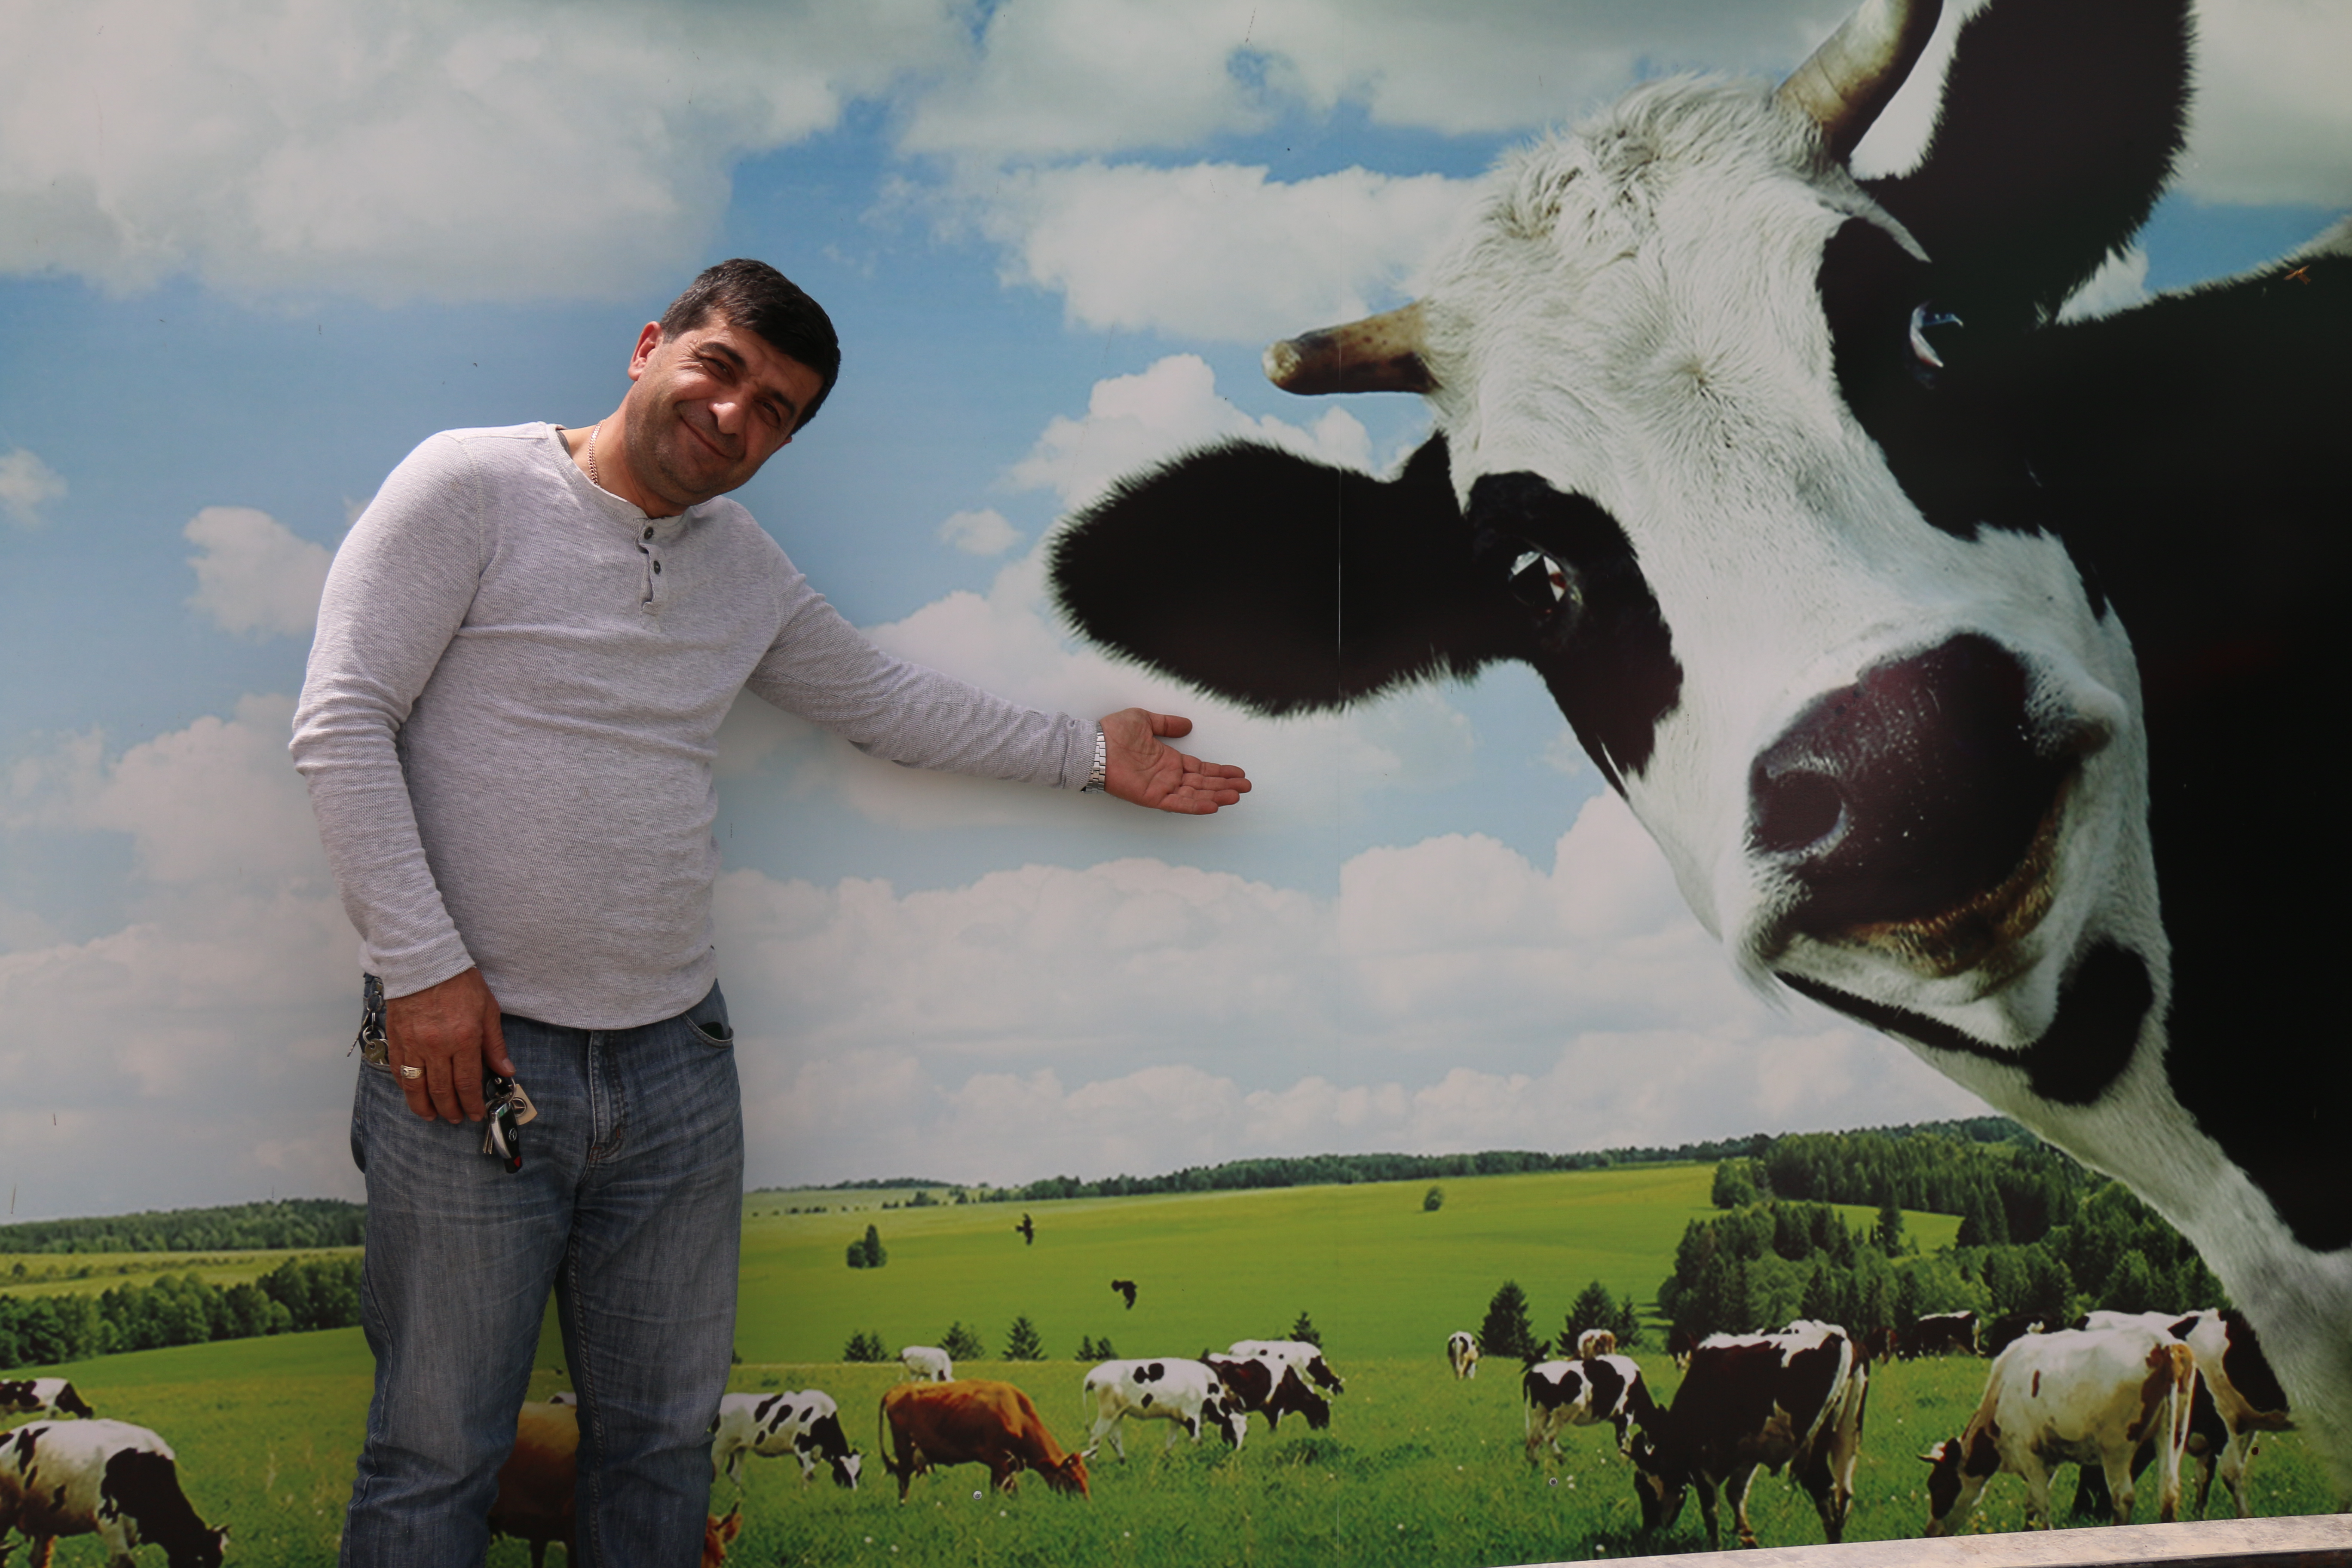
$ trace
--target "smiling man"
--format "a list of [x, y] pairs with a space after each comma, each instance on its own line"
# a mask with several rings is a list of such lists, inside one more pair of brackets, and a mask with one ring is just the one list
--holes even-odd
[[1251, 787], [1239, 768], [1203, 763], [1165, 744], [1190, 722], [1131, 708], [1091, 724], [1024, 708], [875, 649], [819, 595], [740, 506], [725, 499], [807, 426], [838, 374], [839, 348], [824, 310], [771, 267], [740, 259], [711, 268], [637, 339], [621, 405], [585, 430], [540, 424], [435, 435], [395, 468], [335, 557], [292, 742], [347, 910], [362, 940], [370, 1009], [351, 1138], [369, 1191], [362, 1317], [377, 1378], [342, 1547], [346, 1564], [478, 1563], [551, 1289], [580, 1400], [578, 1523], [582, 1563], [660, 1565], [697, 1561], [708, 1501], [709, 1436], [731, 1354], [743, 1142], [736, 1072], [711, 935], [715, 731], [743, 688], [898, 762], [1108, 794], [1173, 813], [1211, 814]]

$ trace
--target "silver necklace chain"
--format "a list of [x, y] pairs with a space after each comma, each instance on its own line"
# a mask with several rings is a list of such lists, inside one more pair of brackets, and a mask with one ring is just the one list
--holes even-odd
[[592, 426], [587, 444], [586, 458], [586, 466], [588, 476], [593, 484], [602, 489], [596, 463], [595, 447], [597, 434], [601, 426], [601, 420], [597, 426]]

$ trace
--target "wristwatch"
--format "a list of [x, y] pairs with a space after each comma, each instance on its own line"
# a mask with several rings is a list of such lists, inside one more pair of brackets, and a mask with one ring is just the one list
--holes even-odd
[[1107, 736], [1101, 726], [1097, 724], [1095, 737], [1091, 767], [1086, 783], [1082, 787], [1081, 793], [1101, 793], [1107, 790], [1108, 744]]

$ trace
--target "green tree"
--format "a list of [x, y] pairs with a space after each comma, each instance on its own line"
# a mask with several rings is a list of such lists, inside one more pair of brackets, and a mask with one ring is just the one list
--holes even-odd
[[1872, 1238], [1885, 1256], [1891, 1258], [1902, 1257], [1908, 1248], [1902, 1210], [1890, 1188], [1881, 1203]]
[[1621, 1317], [1616, 1300], [1610, 1293], [1603, 1283], [1595, 1279], [1576, 1297], [1567, 1313], [1562, 1331], [1557, 1342], [1564, 1352], [1572, 1352], [1586, 1331], [1603, 1328], [1614, 1334]]
[[1512, 1357], [1530, 1361], [1542, 1359], [1549, 1348], [1548, 1343], [1534, 1337], [1527, 1296], [1515, 1280], [1506, 1280], [1491, 1300], [1478, 1335], [1486, 1355]]
[[1723, 1209], [1738, 1208], [1759, 1201], [1755, 1179], [1756, 1163], [1747, 1159], [1727, 1159], [1717, 1164], [1711, 1194], [1713, 1206]]
[[1315, 1327], [1307, 1311], [1302, 1310], [1292, 1326], [1289, 1336], [1292, 1340], [1310, 1343], [1321, 1349], [1323, 1342], [1319, 1331]]
[[1076, 1353], [1076, 1359], [1083, 1363], [1096, 1363], [1118, 1359], [1118, 1353], [1108, 1335], [1098, 1341], [1089, 1334], [1081, 1338]]
[[843, 1358], [845, 1362], [856, 1363], [880, 1363], [889, 1359], [886, 1346], [878, 1334], [868, 1331], [860, 1331], [853, 1333], [845, 1348]]
[[1444, 1199], [1444, 1189], [1439, 1185], [1431, 1185], [1424, 1195], [1422, 1205], [1424, 1212], [1434, 1212], [1442, 1208]]
[[979, 1360], [985, 1356], [984, 1343], [974, 1331], [956, 1321], [940, 1341], [938, 1345], [953, 1361]]
[[1038, 1331], [1030, 1319], [1024, 1314], [1016, 1316], [1009, 1329], [1006, 1344], [1002, 1359], [1013, 1362], [1038, 1362], [1045, 1358]]

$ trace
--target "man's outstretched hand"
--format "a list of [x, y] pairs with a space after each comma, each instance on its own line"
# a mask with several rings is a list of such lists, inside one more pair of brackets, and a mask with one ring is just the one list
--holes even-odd
[[1235, 804], [1253, 787], [1241, 767], [1206, 763], [1166, 745], [1160, 737], [1182, 737], [1192, 728], [1190, 719], [1132, 708], [1106, 716], [1100, 721], [1107, 744], [1106, 793], [1137, 805], [1181, 814], [1206, 815]]

